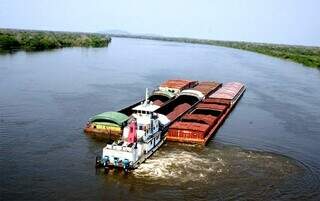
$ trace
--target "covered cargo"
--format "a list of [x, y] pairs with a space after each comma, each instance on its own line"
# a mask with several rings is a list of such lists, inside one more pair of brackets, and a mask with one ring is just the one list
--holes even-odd
[[198, 81], [188, 80], [182, 80], [176, 79], [174, 80], [168, 80], [162, 83], [158, 88], [158, 89], [153, 92], [153, 96], [149, 99], [155, 104], [160, 106], [164, 104], [167, 101], [162, 98], [163, 97], [167, 97], [170, 99], [171, 99], [177, 95], [180, 94], [181, 91], [185, 89], [191, 88], [197, 85], [198, 83]]
[[195, 96], [202, 100], [203, 99], [205, 98], [213, 92], [219, 87], [221, 86], [221, 84], [213, 81], [209, 82], [201, 82], [196, 86], [192, 88], [185, 90], [181, 92], [181, 95], [186, 95]]
[[173, 93], [179, 93], [183, 90], [185, 89], [192, 88], [198, 84], [198, 81], [188, 80], [168, 80], [164, 82], [159, 86], [159, 91], [167, 91]]
[[168, 129], [167, 138], [168, 141], [176, 141], [180, 142], [191, 143], [206, 144], [212, 135], [214, 134], [230, 112], [239, 99], [243, 93], [245, 89], [244, 85], [240, 83], [232, 82], [224, 85], [214, 93], [195, 106], [191, 111], [184, 115], [177, 121], [172, 124]]
[[209, 96], [209, 99], [205, 100], [208, 102], [220, 103], [229, 104], [234, 104], [242, 94], [245, 89], [245, 87], [242, 83], [236, 82], [231, 82], [224, 84], [223, 87], [216, 92]]
[[108, 138], [113, 139], [118, 135], [121, 134], [123, 128], [126, 124], [126, 123], [129, 118], [130, 117], [126, 115], [119, 112], [106, 112], [96, 115], [90, 119], [90, 123], [88, 123], [85, 129], [86, 132], [90, 133], [91, 132], [95, 132], [96, 137], [101, 137], [105, 136], [105, 133], [109, 133]]

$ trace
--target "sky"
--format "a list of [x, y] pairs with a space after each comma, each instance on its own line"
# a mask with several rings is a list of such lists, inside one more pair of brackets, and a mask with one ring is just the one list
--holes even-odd
[[0, 28], [11, 28], [68, 31], [95, 32], [110, 30], [121, 30], [137, 34], [152, 34], [168, 36], [199, 38], [221, 40], [244, 41], [302, 45], [320, 46], [320, 0], [134, 0], [50, 0], [0, 0]]

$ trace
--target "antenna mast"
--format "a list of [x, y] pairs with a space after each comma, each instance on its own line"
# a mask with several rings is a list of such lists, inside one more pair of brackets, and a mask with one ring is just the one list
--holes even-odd
[[145, 97], [145, 104], [149, 103], [148, 102], [148, 88], [146, 88]]

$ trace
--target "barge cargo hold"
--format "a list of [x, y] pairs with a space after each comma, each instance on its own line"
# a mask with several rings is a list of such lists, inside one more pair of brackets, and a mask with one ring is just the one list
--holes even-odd
[[208, 141], [218, 129], [241, 97], [245, 90], [245, 86], [241, 83], [235, 82], [231, 82], [224, 85], [214, 93], [199, 103], [189, 112], [184, 115], [177, 121], [172, 124], [169, 128], [167, 134], [167, 140], [185, 143], [200, 144], [206, 145]]
[[[145, 100], [142, 100], [132, 105], [122, 109], [116, 112], [106, 112], [96, 115], [89, 120], [84, 129], [84, 132], [89, 135], [103, 139], [107, 139], [116, 140], [120, 138], [124, 127], [125, 127], [130, 116], [133, 112], [133, 108], [141, 104]], [[183, 90], [195, 87], [198, 83], [197, 81], [189, 80], [167, 80], [160, 85], [157, 89], [153, 91], [149, 99], [153, 104], [159, 106], [160, 108], [168, 103], [180, 94], [182, 90]]]
[[155, 111], [157, 112], [157, 113], [165, 115], [170, 121], [170, 125], [174, 122], [180, 117], [191, 109], [197, 104], [219, 88], [221, 85], [221, 83], [213, 82], [200, 82], [198, 85], [193, 88], [189, 89], [183, 90], [178, 97], [164, 106]]

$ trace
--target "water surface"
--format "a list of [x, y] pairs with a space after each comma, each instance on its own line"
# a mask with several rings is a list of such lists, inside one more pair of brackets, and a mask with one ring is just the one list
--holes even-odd
[[[240, 199], [264, 200], [268, 199], [283, 200], [320, 200], [320, 144], [320, 72], [291, 62], [245, 51], [213, 46], [144, 40], [114, 38], [108, 48], [67, 48], [50, 51], [27, 53], [22, 51], [17, 53], [0, 55], [0, 162], [1, 200], [68, 200], [72, 199], [89, 200], [142, 200], [146, 199], [157, 200], [171, 199], [188, 200], [219, 200]], [[123, 175], [117, 172], [107, 175], [100, 171], [95, 172], [94, 159], [105, 144], [83, 135], [82, 128], [89, 117], [100, 112], [119, 109], [143, 98], [145, 87], [154, 88], [162, 81], [176, 78], [203, 80], [230, 81], [240, 81], [246, 84], [247, 90], [239, 103], [211, 142], [204, 148], [195, 146], [167, 143], [154, 155], [136, 171], [129, 175]]]

